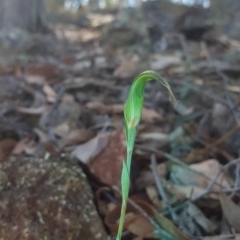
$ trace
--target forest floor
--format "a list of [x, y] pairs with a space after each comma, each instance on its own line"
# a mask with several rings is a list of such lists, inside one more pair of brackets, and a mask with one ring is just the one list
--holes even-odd
[[[3, 50], [0, 59], [0, 162], [10, 161], [13, 156], [26, 155], [35, 156], [58, 155], [64, 153], [75, 157], [84, 169], [95, 195], [96, 206], [109, 235], [109, 239], [114, 239], [119, 215], [120, 193], [120, 179], [123, 161], [126, 153], [125, 138], [123, 128], [123, 111], [129, 88], [135, 77], [144, 70], [151, 69], [161, 74], [170, 84], [178, 102], [176, 108], [170, 103], [168, 93], [156, 82], [151, 82], [146, 85], [144, 106], [141, 121], [138, 129], [132, 164], [131, 186], [129, 207], [123, 239], [202, 239], [206, 240], [231, 239], [240, 239], [240, 204], [240, 161], [239, 157], [240, 137], [240, 82], [240, 42], [222, 33], [202, 36], [192, 41], [178, 32], [163, 34], [158, 41], [140, 31], [124, 27], [106, 29], [105, 25], [114, 19], [113, 15], [105, 13], [105, 17], [96, 15], [90, 18], [97, 21], [88, 28], [80, 28], [75, 25], [58, 25], [53, 27], [54, 34], [32, 36], [23, 51]], [[144, 217], [136, 210], [136, 205], [140, 205], [147, 213]], [[153, 207], [160, 213], [153, 216], [149, 210]], [[115, 32], [120, 33], [115, 41], [111, 41]], [[148, 219], [154, 220], [159, 228], [152, 224]], [[15, 44], [11, 38], [7, 44]], [[168, 238], [163, 238], [164, 233]]]

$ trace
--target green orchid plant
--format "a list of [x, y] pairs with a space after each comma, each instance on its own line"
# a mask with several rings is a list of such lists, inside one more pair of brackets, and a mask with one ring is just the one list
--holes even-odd
[[134, 145], [136, 134], [136, 128], [140, 121], [141, 117], [144, 100], [144, 89], [147, 82], [151, 80], [157, 80], [169, 91], [170, 95], [170, 100], [172, 99], [175, 105], [177, 102], [171, 90], [171, 88], [167, 81], [161, 77], [158, 73], [149, 70], [142, 73], [135, 79], [130, 89], [127, 101], [126, 102], [124, 110], [124, 125], [126, 138], [127, 152], [127, 157], [123, 164], [121, 177], [122, 199], [121, 216], [120, 214], [119, 226], [116, 240], [121, 240], [122, 233], [123, 229], [128, 198], [130, 185], [130, 172], [131, 162]]

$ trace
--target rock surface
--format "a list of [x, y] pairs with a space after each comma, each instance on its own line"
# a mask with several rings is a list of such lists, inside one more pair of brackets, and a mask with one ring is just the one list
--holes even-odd
[[0, 239], [9, 240], [57, 240], [61, 239], [72, 240], [98, 240], [107, 239], [107, 237], [92, 200], [93, 198], [92, 192], [84, 173], [74, 160], [68, 158], [52, 157], [46, 160], [41, 158], [30, 157], [28, 158], [20, 158], [0, 164]]

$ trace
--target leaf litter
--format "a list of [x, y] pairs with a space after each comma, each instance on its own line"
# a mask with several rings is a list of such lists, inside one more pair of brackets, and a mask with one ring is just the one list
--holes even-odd
[[[239, 138], [240, 134], [239, 125], [239, 61], [228, 57], [235, 51], [239, 51], [240, 41], [227, 36], [222, 41], [222, 35], [207, 36], [207, 40], [199, 38], [195, 43], [186, 38], [180, 42], [178, 33], [165, 37], [166, 42], [159, 47], [151, 36], [147, 36], [155, 46], [153, 52], [143, 56], [136, 43], [118, 41], [115, 45], [96, 37], [94, 45], [90, 40], [86, 48], [82, 42], [72, 42], [66, 47], [60, 39], [56, 44], [59, 48], [55, 54], [37, 56], [24, 54], [29, 61], [19, 61], [14, 62], [0, 59], [0, 98], [1, 102], [0, 113], [0, 162], [6, 161], [19, 155], [45, 156], [47, 154], [68, 154], [73, 156], [87, 169], [90, 182], [95, 192], [107, 186], [109, 191], [103, 189], [96, 200], [98, 205], [105, 209], [101, 214], [108, 229], [109, 236], [114, 237], [118, 226], [120, 197], [115, 188], [120, 186], [122, 161], [126, 156], [125, 136], [123, 130], [123, 112], [129, 86], [138, 73], [148, 69], [156, 70], [169, 81], [179, 103], [174, 110], [168, 101], [168, 97], [155, 82], [146, 85], [146, 99], [137, 135], [133, 158], [130, 197], [137, 196], [143, 200], [134, 200], [126, 217], [125, 235], [124, 239], [174, 239], [178, 240], [197, 239], [209, 240], [228, 239], [240, 239], [239, 218], [240, 183]], [[150, 159], [155, 153], [157, 166], [155, 171]], [[157, 186], [159, 182], [162, 186], [161, 192]], [[138, 205], [144, 209], [145, 213], [138, 209]], [[224, 225], [226, 229], [223, 233], [221, 229]], [[121, 30], [126, 31], [125, 25]]]

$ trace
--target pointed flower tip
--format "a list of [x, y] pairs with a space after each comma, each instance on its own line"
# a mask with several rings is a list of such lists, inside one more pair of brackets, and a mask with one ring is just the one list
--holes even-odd
[[177, 100], [172, 92], [170, 92], [170, 101], [174, 102], [173, 103], [174, 108], [177, 106], [178, 100]]

